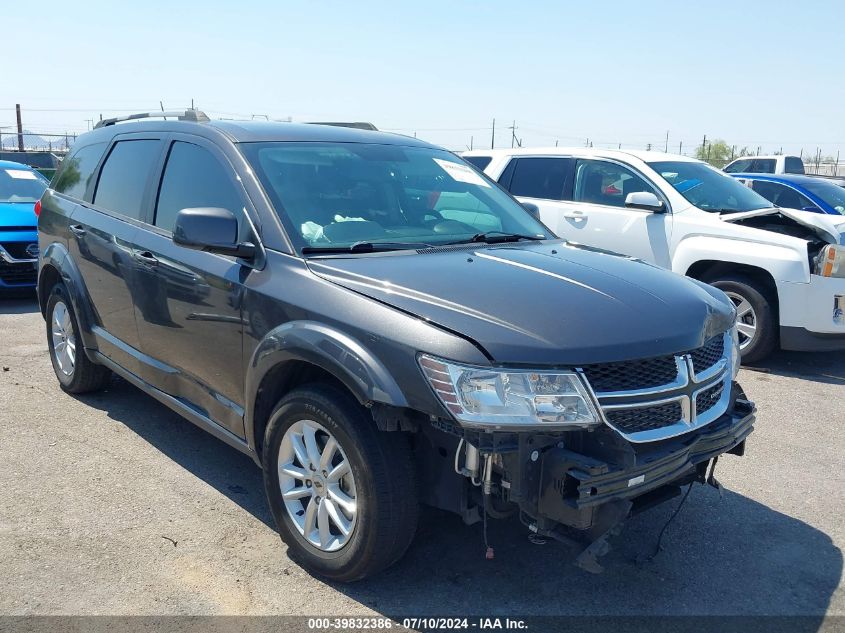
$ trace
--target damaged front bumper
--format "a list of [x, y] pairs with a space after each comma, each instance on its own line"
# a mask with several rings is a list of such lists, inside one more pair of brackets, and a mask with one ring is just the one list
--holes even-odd
[[661, 442], [632, 446], [628, 451], [606, 438], [589, 438], [589, 446], [570, 447], [565, 440], [538, 450], [521, 442], [520, 450], [505, 460], [508, 481], [504, 484], [510, 501], [517, 503], [534, 531], [550, 534], [560, 526], [582, 530], [592, 535], [605, 531], [609, 522], [617, 522], [629, 514], [652, 506], [676, 495], [684, 484], [705, 479], [707, 465], [713, 459], [724, 453], [743, 455], [746, 437], [752, 432], [756, 408], [747, 399], [737, 399], [729, 411], [699, 431]]

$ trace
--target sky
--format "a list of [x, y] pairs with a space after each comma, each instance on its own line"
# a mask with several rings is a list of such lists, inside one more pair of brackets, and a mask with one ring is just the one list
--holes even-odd
[[2, 63], [0, 67], [0, 130], [5, 135], [15, 123], [14, 105], [21, 103], [25, 129], [44, 133], [85, 132], [89, 119], [159, 109], [180, 109], [194, 103], [214, 118], [370, 121], [382, 129], [419, 137], [454, 150], [490, 147], [492, 120], [496, 119], [496, 147], [510, 147], [513, 123], [524, 147], [555, 144], [664, 149], [688, 153], [706, 137], [764, 153], [777, 151], [845, 156], [845, 49], [841, 33], [845, 9], [843, 0], [767, 1], [628, 1], [578, 2], [425, 0], [413, 2], [240, 0], [114, 2], [74, 1], [7, 2], [0, 9]]

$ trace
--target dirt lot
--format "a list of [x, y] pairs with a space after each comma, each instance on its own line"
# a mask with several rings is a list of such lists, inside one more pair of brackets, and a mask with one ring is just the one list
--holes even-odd
[[59, 390], [47, 356], [43, 322], [33, 300], [0, 300], [0, 613], [5, 614], [484, 614], [704, 614], [845, 615], [843, 564], [845, 489], [845, 354], [779, 354], [761, 371], [742, 370], [741, 382], [759, 407], [759, 421], [744, 458], [728, 456], [719, 462], [717, 476], [726, 488], [723, 498], [714, 489], [697, 486], [664, 538], [665, 550], [651, 563], [637, 564], [637, 556], [649, 552], [674, 503], [635, 517], [615, 542], [603, 575], [590, 575], [571, 566], [572, 551], [559, 544], [532, 545], [519, 522], [491, 523], [490, 539], [496, 550], [495, 561], [485, 561], [480, 526], [466, 527], [455, 517], [428, 510], [413, 547], [399, 565], [374, 580], [343, 587], [327, 584], [308, 575], [289, 560], [265, 505], [259, 469], [246, 457], [199, 430], [123, 381], [115, 380], [107, 392], [75, 399]]

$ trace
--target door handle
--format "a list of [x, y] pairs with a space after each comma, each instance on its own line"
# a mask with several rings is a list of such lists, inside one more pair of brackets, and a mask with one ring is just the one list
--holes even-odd
[[135, 250], [133, 253], [133, 257], [138, 261], [149, 266], [158, 266], [159, 261], [151, 252], [147, 251], [140, 252]]
[[562, 214], [564, 218], [568, 219], [577, 220], [582, 220], [587, 218], [587, 214], [582, 211], [574, 210], [575, 211], [566, 212]]
[[69, 230], [75, 235], [80, 237], [86, 235], [86, 229], [81, 225], [75, 224], [77, 225], [70, 225]]

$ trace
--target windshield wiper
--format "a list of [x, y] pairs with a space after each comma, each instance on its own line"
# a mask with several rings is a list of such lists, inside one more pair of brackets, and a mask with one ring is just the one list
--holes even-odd
[[468, 239], [449, 243], [451, 244], [472, 243], [480, 242], [490, 244], [521, 241], [519, 240], [541, 241], [547, 239], [545, 236], [510, 233], [499, 231], [488, 231], [486, 232], [478, 233]]
[[380, 252], [395, 250], [425, 248], [433, 248], [434, 246], [428, 243], [416, 242], [412, 243], [406, 242], [381, 242], [359, 241], [349, 245], [304, 246], [301, 250], [303, 254], [355, 253]]

